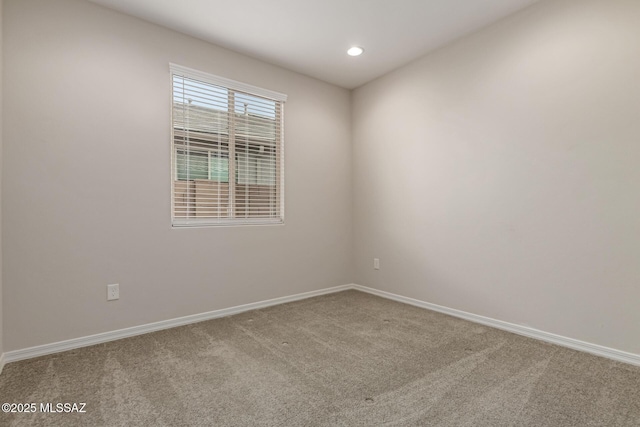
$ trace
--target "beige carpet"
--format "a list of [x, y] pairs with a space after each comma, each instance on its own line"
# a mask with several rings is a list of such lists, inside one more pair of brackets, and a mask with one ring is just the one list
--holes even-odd
[[54, 355], [8, 364], [0, 377], [0, 401], [22, 403], [63, 403], [86, 402], [86, 413], [0, 414], [0, 426], [319, 426], [324, 425], [347, 426], [640, 426], [640, 368], [610, 361], [354, 291], [347, 291]]

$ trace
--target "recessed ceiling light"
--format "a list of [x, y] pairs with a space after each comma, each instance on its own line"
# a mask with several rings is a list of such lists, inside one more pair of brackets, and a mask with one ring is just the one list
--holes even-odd
[[357, 56], [361, 55], [364, 51], [364, 49], [360, 47], [354, 46], [347, 50], [348, 55], [353, 56]]

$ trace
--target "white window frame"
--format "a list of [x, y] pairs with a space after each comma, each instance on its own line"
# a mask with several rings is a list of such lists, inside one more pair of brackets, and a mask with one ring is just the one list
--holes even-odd
[[[171, 172], [170, 176], [171, 182], [171, 224], [174, 228], [197, 227], [234, 226], [259, 225], [284, 225], [285, 213], [284, 146], [284, 105], [288, 95], [211, 74], [172, 63], [170, 63], [171, 101]], [[245, 93], [272, 100], [280, 103], [279, 143], [279, 182], [276, 190], [279, 196], [279, 218], [199, 218], [195, 217], [185, 218], [175, 218], [175, 203], [174, 184], [177, 179], [177, 164], [175, 160], [176, 150], [174, 136], [174, 128], [173, 105], [174, 101], [173, 86], [174, 76], [182, 76], [225, 88], [231, 90]], [[231, 170], [233, 163], [230, 158], [228, 176], [230, 181], [235, 179], [235, 170]], [[208, 167], [210, 175], [210, 164]]]

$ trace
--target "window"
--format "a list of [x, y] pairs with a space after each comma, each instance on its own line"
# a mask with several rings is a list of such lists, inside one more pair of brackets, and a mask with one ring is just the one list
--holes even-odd
[[172, 226], [230, 225], [239, 224], [283, 224], [284, 214], [283, 185], [283, 143], [282, 126], [285, 95], [171, 64], [172, 100]]

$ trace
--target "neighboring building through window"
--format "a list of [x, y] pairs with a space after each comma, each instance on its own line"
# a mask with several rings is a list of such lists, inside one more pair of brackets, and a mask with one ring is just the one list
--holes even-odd
[[179, 226], [253, 224], [272, 224], [283, 223], [284, 217], [283, 183], [283, 104], [286, 99], [285, 95], [171, 64], [172, 88], [172, 225]]

